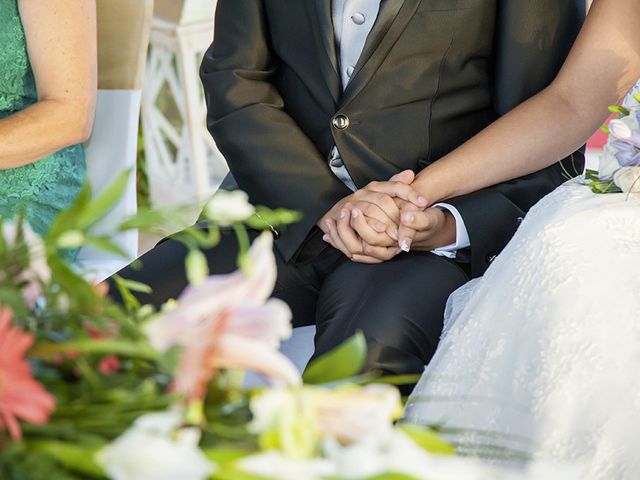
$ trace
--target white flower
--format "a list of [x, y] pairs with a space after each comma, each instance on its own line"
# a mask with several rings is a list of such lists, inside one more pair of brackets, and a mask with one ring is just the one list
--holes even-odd
[[[537, 477], [525, 475], [521, 472], [500, 469], [485, 465], [478, 460], [453, 456], [441, 456], [428, 453], [402, 432], [395, 430], [391, 434], [381, 439], [374, 436], [364, 438], [356, 443], [345, 446], [334, 439], [325, 439], [320, 457], [309, 459], [293, 459], [278, 451], [270, 451], [262, 454], [246, 457], [239, 462], [238, 466], [244, 471], [270, 478], [282, 480], [319, 480], [331, 477], [337, 477], [347, 479], [359, 479], [375, 477], [383, 478], [390, 473], [404, 474], [416, 479], [433, 480], [517, 480], [546, 478], [544, 480], [578, 480], [579, 476], [569, 476], [565, 477], [550, 475]], [[549, 474], [551, 470], [546, 468], [545, 473]]]
[[144, 415], [139, 418], [130, 429], [99, 453], [97, 460], [112, 480], [205, 480], [215, 471], [215, 467], [204, 455], [198, 447], [201, 432], [195, 428], [178, 429], [182, 421], [182, 414], [176, 411]]
[[207, 217], [212, 220], [223, 226], [228, 226], [234, 223], [245, 221], [255, 213], [255, 207], [249, 203], [249, 196], [244, 192], [239, 190], [231, 191], [219, 190], [206, 205], [204, 211]]
[[640, 167], [635, 167], [627, 167], [621, 168], [614, 174], [614, 182], [624, 193], [640, 193]]
[[640, 108], [637, 107], [628, 109], [630, 114], [613, 120], [609, 123], [610, 141], [620, 140], [628, 142], [640, 149]]
[[331, 390], [313, 387], [292, 390], [278, 389], [267, 390], [252, 399], [251, 408], [254, 418], [250, 426], [251, 431], [260, 435], [263, 449], [276, 449], [293, 458], [309, 457], [315, 453], [322, 438], [330, 438], [342, 444], [351, 444], [367, 438], [384, 439], [392, 433], [394, 420], [402, 412], [400, 394], [396, 388], [388, 385], [369, 385], [362, 388], [351, 386]]
[[[23, 226], [23, 240], [27, 247], [29, 258], [29, 265], [27, 269], [20, 273], [17, 280], [26, 284], [23, 290], [23, 295], [27, 304], [33, 308], [42, 294], [42, 283], [48, 283], [51, 279], [51, 271], [47, 261], [45, 245], [40, 237], [25, 223]], [[2, 234], [6, 243], [9, 248], [14, 248], [19, 240], [18, 237], [18, 228], [16, 224], [5, 221], [2, 225]]]
[[609, 141], [605, 146], [602, 154], [599, 159], [598, 176], [601, 180], [610, 180], [613, 176], [621, 167], [615, 155], [618, 151]]
[[249, 426], [249, 431], [260, 435], [261, 449], [266, 450], [276, 449], [283, 452], [287, 457], [300, 459], [311, 457], [317, 453], [320, 437], [318, 426], [317, 412], [311, 396], [308, 389], [294, 391], [282, 389], [269, 389], [252, 398], [250, 407], [253, 415], [253, 419]]
[[[437, 455], [427, 452], [401, 431], [395, 429], [392, 434], [384, 438], [367, 437], [354, 444], [345, 446], [330, 440], [326, 440], [323, 447], [325, 458], [331, 461], [341, 478], [358, 479], [374, 477], [392, 473], [408, 475], [413, 478], [428, 480], [507, 480], [524, 479], [519, 475], [513, 475], [514, 471], [495, 468], [474, 459], [452, 456]], [[561, 477], [534, 477], [548, 480]]]

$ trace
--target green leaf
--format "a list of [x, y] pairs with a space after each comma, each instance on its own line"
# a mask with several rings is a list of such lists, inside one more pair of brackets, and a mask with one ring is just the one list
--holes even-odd
[[94, 459], [95, 455], [99, 450], [95, 448], [88, 448], [63, 442], [50, 440], [29, 442], [33, 451], [45, 454], [53, 459], [66, 468], [72, 471], [95, 478], [105, 478], [105, 473]]
[[640, 94], [636, 93], [634, 93], [633, 96], [636, 101], [640, 102]]
[[402, 473], [388, 472], [371, 477], [365, 480], [418, 480], [417, 477]]
[[601, 131], [608, 135], [609, 135], [610, 131], [609, 127], [607, 125], [603, 125], [598, 129]]
[[83, 245], [85, 241], [85, 237], [82, 231], [76, 230], [70, 230], [61, 234], [58, 238], [56, 243], [56, 247], [60, 249], [75, 249], [79, 248]]
[[142, 283], [126, 279], [118, 275], [113, 275], [112, 278], [119, 293], [122, 299], [124, 307], [130, 312], [133, 312], [139, 310], [141, 306], [140, 301], [131, 293], [134, 292], [148, 294], [152, 293], [151, 287]]
[[66, 262], [56, 255], [52, 254], [48, 258], [49, 265], [51, 269], [53, 281], [60, 286], [63, 291], [69, 292], [73, 292], [73, 298], [78, 301], [78, 304], [82, 307], [93, 310], [97, 301], [97, 295], [93, 287], [82, 277], [72, 270]]
[[157, 360], [160, 355], [147, 344], [142, 342], [133, 342], [121, 340], [102, 340], [98, 341], [91, 339], [84, 339], [65, 342], [56, 343], [50, 342], [40, 342], [29, 351], [29, 356], [34, 358], [47, 359], [55, 358], [59, 354], [74, 352], [85, 354], [100, 355], [114, 355], [132, 358], [151, 360]]
[[360, 373], [365, 363], [367, 352], [367, 347], [365, 338], [362, 332], [359, 332], [341, 345], [326, 354], [315, 360], [308, 366], [303, 375], [304, 382], [310, 384], [318, 384], [334, 382], [356, 376]]
[[406, 375], [392, 375], [380, 377], [374, 377], [370, 379], [365, 379], [364, 382], [358, 382], [364, 384], [373, 383], [377, 384], [398, 385], [407, 385], [416, 384], [420, 380], [422, 375], [418, 374], [408, 374]]
[[223, 468], [211, 475], [210, 479], [215, 480], [276, 480], [276, 477], [265, 477], [246, 472], [242, 470], [238, 467], [232, 466], [227, 466], [229, 467]]
[[616, 113], [621, 115], [628, 116], [630, 113], [630, 111], [624, 107], [615, 105], [613, 105], [608, 107], [608, 110], [612, 113]]
[[197, 249], [191, 249], [188, 253], [185, 259], [186, 274], [189, 283], [196, 286], [201, 284], [206, 280], [209, 275], [209, 269], [206, 257], [203, 252]]
[[76, 229], [79, 217], [86, 208], [90, 201], [91, 197], [91, 188], [89, 183], [85, 183], [75, 202], [68, 208], [60, 213], [52, 225], [45, 239], [49, 245], [55, 245], [55, 239], [68, 230]]
[[219, 447], [217, 448], [204, 449], [203, 452], [207, 458], [222, 467], [232, 464], [243, 458], [255, 453], [255, 452], [235, 448], [223, 447]]
[[406, 424], [401, 424], [396, 427], [397, 428], [409, 437], [417, 444], [426, 451], [430, 453], [444, 455], [455, 455], [455, 448], [450, 444], [444, 440], [436, 433], [434, 431], [427, 428]]
[[114, 182], [105, 189], [102, 193], [92, 200], [84, 211], [80, 215], [77, 222], [79, 229], [86, 230], [106, 215], [117, 203], [125, 192], [131, 174], [131, 170], [126, 170], [120, 174]]
[[[284, 209], [277, 209], [273, 210], [259, 205], [256, 209], [256, 214], [245, 222], [248, 226], [257, 228], [261, 230], [265, 230], [271, 226], [276, 227], [291, 224], [297, 222], [302, 218], [302, 214], [296, 211]], [[259, 225], [263, 225], [260, 229]]]
[[599, 176], [598, 178], [599, 173], [598, 171], [591, 169], [586, 169], [585, 174], [585, 178], [588, 180], [599, 180]]
[[135, 281], [118, 276], [114, 276], [117, 282], [125, 287], [129, 290], [133, 292], [148, 294], [152, 294], [152, 289], [149, 285], [143, 284], [145, 283]]

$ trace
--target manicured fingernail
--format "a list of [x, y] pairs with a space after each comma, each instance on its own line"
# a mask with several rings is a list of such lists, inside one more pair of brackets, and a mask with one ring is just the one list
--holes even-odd
[[425, 197], [421, 196], [418, 199], [418, 200], [419, 205], [423, 205], [426, 206], [427, 204], [427, 199]]
[[389, 233], [389, 235], [392, 239], [397, 241], [398, 239], [398, 230], [395, 228], [393, 228]]
[[326, 224], [329, 229], [332, 229], [333, 227], [331, 220], [326, 220]]
[[347, 216], [347, 212], [346, 210], [342, 210], [340, 214], [340, 218], [343, 219]]
[[330, 238], [330, 236], [325, 234], [322, 238], [324, 240], [322, 241], [328, 242]]
[[400, 244], [400, 249], [404, 252], [410, 252], [410, 244], [408, 240], [402, 240], [402, 241]]
[[405, 216], [405, 222], [409, 224], [413, 224], [415, 221], [415, 215], [413, 214], [409, 214]]
[[355, 209], [352, 212], [352, 216], [353, 218], [357, 218], [359, 217], [361, 212], [359, 210]]

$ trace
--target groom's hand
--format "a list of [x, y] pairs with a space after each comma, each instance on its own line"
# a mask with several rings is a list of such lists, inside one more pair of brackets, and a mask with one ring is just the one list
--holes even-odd
[[[325, 234], [324, 239], [353, 260], [371, 263], [388, 260], [397, 254], [397, 226], [400, 221], [400, 210], [394, 199], [400, 199], [419, 208], [426, 205], [426, 199], [408, 185], [414, 179], [413, 172], [404, 172], [397, 175], [387, 182], [373, 182], [366, 187], [345, 198], [336, 204], [317, 224]], [[375, 244], [370, 244], [366, 240]]]
[[402, 208], [401, 217], [401, 221], [398, 234], [399, 238], [399, 246], [401, 250], [407, 252], [411, 250], [420, 251], [429, 251], [444, 247], [455, 243], [457, 226], [455, 218], [448, 210], [436, 207], [423, 210], [417, 210], [412, 206], [407, 204]]

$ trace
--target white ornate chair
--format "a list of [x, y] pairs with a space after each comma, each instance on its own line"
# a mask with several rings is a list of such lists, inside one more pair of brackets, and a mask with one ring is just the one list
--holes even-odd
[[101, 235], [110, 235], [127, 254], [125, 258], [84, 246], [79, 253], [77, 263], [83, 273], [97, 280], [102, 280], [116, 272], [136, 258], [138, 251], [138, 235], [136, 231], [117, 233], [115, 228], [123, 219], [136, 213], [136, 166], [139, 116], [142, 84], [154, 0], [97, 0], [99, 85], [95, 123], [92, 135], [85, 146], [89, 180], [92, 186], [94, 195], [98, 195], [124, 171], [131, 170], [131, 175], [125, 194], [113, 209], [96, 227], [95, 232]]
[[212, 40], [214, 29], [214, 12], [218, 0], [156, 0], [155, 4], [146, 74], [148, 79], [142, 98], [142, 117], [148, 178], [152, 206], [193, 205], [196, 213], [216, 190], [228, 171], [227, 165], [206, 128], [206, 107], [198, 73], [201, 58]]

